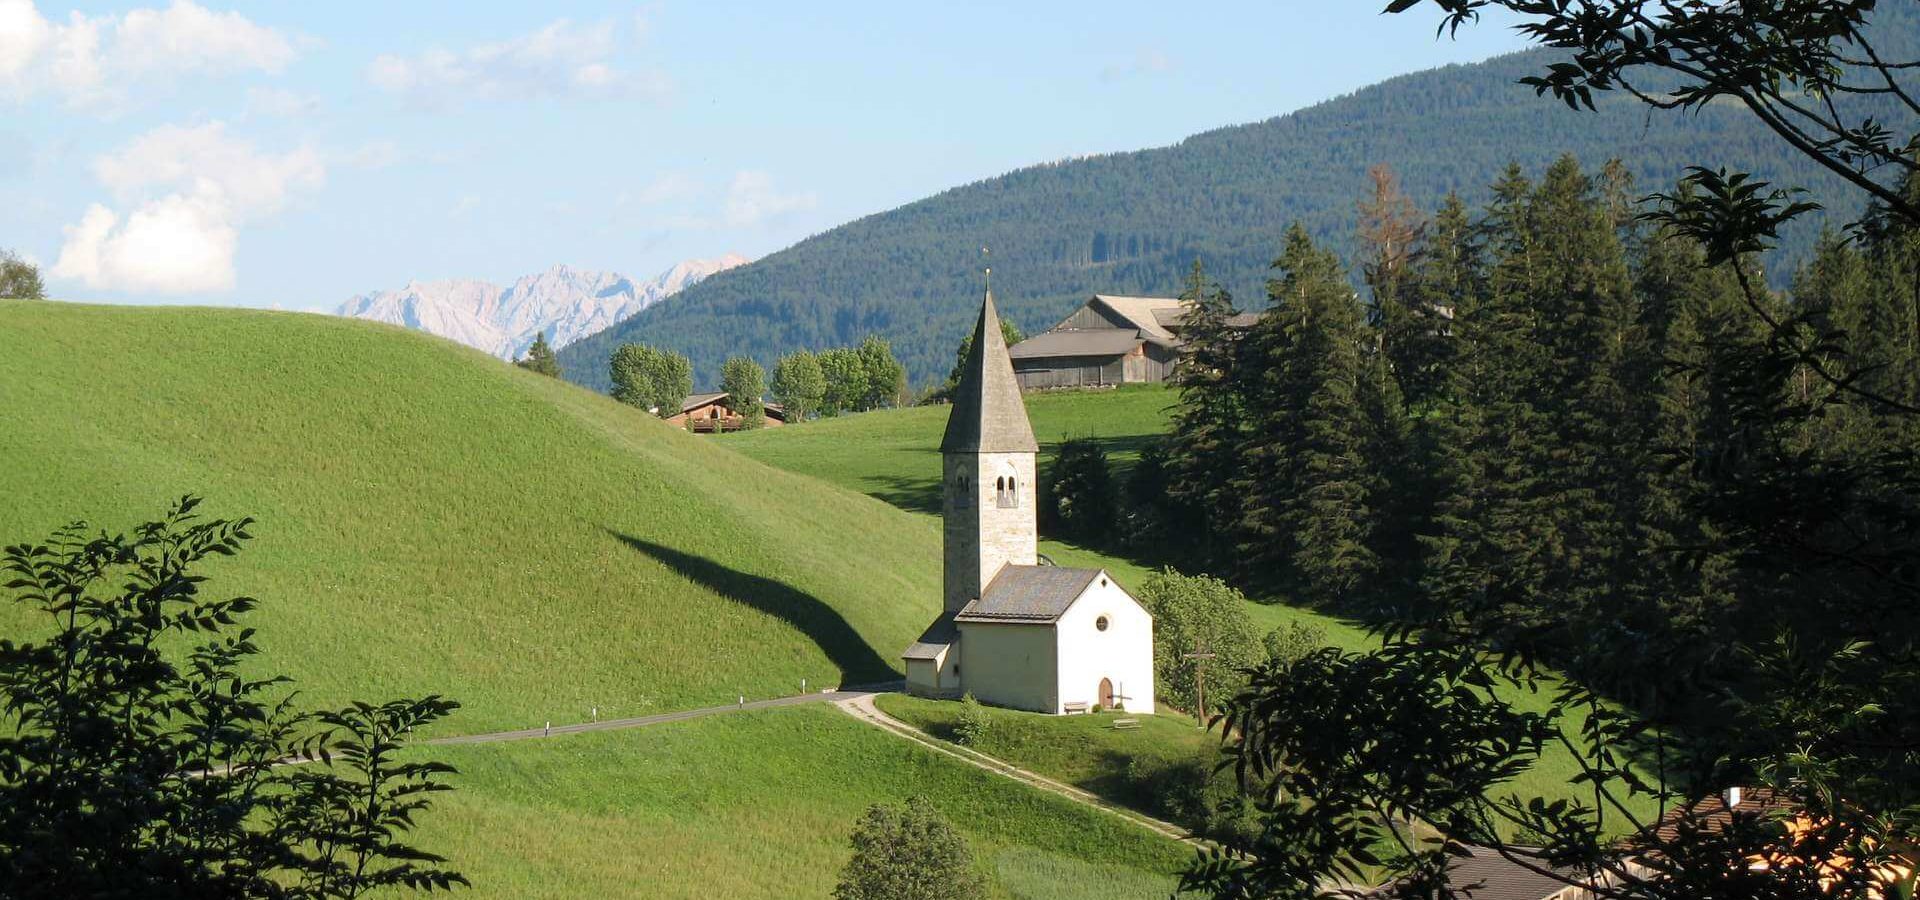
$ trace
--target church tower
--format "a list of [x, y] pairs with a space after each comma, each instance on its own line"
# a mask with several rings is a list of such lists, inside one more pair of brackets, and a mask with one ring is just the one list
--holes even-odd
[[1037, 561], [1036, 443], [1012, 366], [989, 285], [956, 390], [943, 440], [944, 610], [952, 614], [976, 599], [1005, 564], [1034, 566]]

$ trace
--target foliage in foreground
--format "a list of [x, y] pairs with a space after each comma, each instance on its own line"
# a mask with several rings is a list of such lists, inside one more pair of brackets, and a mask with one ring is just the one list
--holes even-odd
[[[1263, 801], [1261, 833], [1204, 855], [1183, 885], [1221, 897], [1320, 897], [1374, 865], [1395, 876], [1397, 897], [1465, 897], [1472, 886], [1448, 883], [1449, 863], [1475, 846], [1608, 898], [1683, 900], [1912, 898], [1920, 863], [1920, 681], [1915, 634], [1920, 618], [1920, 322], [1912, 290], [1920, 240], [1920, 172], [1911, 125], [1920, 107], [1904, 83], [1916, 61], [1899, 34], [1874, 30], [1875, 0], [1759, 2], [1432, 0], [1456, 29], [1491, 7], [1518, 14], [1524, 34], [1571, 53], [1526, 82], [1578, 109], [1617, 89], [1656, 107], [1698, 110], [1727, 99], [1872, 201], [1854, 247], [1826, 240], [1789, 299], [1767, 293], [1752, 259], [1812, 205], [1738, 172], [1698, 168], [1636, 221], [1623, 179], [1610, 171], [1600, 192], [1557, 164], [1537, 189], [1509, 171], [1478, 229], [1451, 202], [1434, 224], [1443, 239], [1406, 269], [1368, 266], [1376, 305], [1403, 298], [1446, 306], [1446, 351], [1426, 358], [1407, 400], [1439, 460], [1422, 572], [1379, 652], [1325, 651], [1258, 669], [1224, 721], [1235, 775]], [[1537, 687], [1542, 659], [1562, 659], [1668, 723], [1656, 726], [1570, 684], [1543, 713], [1506, 702], [1504, 687]], [[1573, 751], [1587, 796], [1546, 803], [1513, 797], [1511, 782], [1553, 744]], [[1728, 787], [1759, 788], [1757, 808], [1730, 812], [1712, 797]], [[1640, 80], [1664, 68], [1680, 85], [1649, 94]], [[1663, 815], [1636, 816], [1627, 803], [1650, 796]]]
[[0, 640], [0, 688], [12, 732], [0, 737], [0, 897], [345, 898], [382, 888], [443, 889], [468, 883], [441, 858], [402, 841], [454, 770], [444, 764], [395, 760], [409, 732], [449, 714], [458, 704], [435, 696], [303, 713], [284, 692], [285, 677], [247, 678], [240, 670], [258, 651], [240, 619], [258, 605], [252, 597], [208, 599], [196, 567], [213, 556], [235, 556], [249, 538], [250, 519], [198, 521], [192, 496], [130, 534], [87, 537], [84, 523], [63, 528], [43, 544], [18, 544], [5, 549], [12, 600], [39, 612], [53, 633], [43, 641]]
[[835, 900], [976, 900], [985, 896], [985, 883], [976, 870], [967, 841], [924, 798], [914, 798], [899, 806], [880, 804], [870, 807], [852, 832], [853, 853], [833, 894]]

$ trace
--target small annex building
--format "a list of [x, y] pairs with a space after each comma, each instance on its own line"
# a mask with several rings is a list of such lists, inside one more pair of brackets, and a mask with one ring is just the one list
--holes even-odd
[[1094, 706], [1140, 714], [1154, 713], [1153, 619], [1146, 609], [1104, 570], [1042, 565], [1037, 554], [1036, 445], [989, 289], [986, 295], [943, 436], [943, 612], [903, 653], [909, 693], [950, 698], [969, 693], [989, 704], [1056, 714], [1088, 710]]

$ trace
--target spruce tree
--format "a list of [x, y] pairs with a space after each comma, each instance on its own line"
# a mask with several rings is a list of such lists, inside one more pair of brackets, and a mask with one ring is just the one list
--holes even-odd
[[1180, 297], [1186, 308], [1181, 331], [1183, 346], [1171, 379], [1179, 393], [1165, 455], [1166, 502], [1160, 505], [1169, 520], [1167, 533], [1206, 545], [1199, 548], [1202, 558], [1214, 557], [1222, 548], [1207, 538], [1224, 535], [1238, 505], [1228, 487], [1241, 463], [1238, 454], [1245, 424], [1244, 385], [1238, 362], [1240, 333], [1229, 324], [1236, 312], [1231, 296], [1208, 277], [1202, 263], [1195, 259]]
[[560, 369], [555, 354], [546, 339], [546, 331], [541, 331], [536, 337], [534, 342], [529, 348], [525, 357], [516, 361], [517, 366], [551, 377], [560, 377]]
[[1379, 483], [1366, 437], [1370, 429], [1363, 400], [1367, 370], [1364, 355], [1369, 336], [1360, 304], [1334, 254], [1316, 247], [1301, 225], [1289, 231], [1268, 292], [1272, 305], [1247, 336], [1242, 362], [1252, 392], [1248, 398], [1249, 424], [1241, 444], [1242, 471], [1233, 484], [1243, 510], [1235, 530], [1242, 563], [1251, 578], [1300, 590], [1307, 601], [1346, 601], [1373, 589], [1381, 563], [1373, 546]]

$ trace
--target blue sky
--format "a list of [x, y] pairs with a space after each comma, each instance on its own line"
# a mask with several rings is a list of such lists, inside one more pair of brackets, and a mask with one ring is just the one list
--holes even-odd
[[69, 299], [330, 308], [353, 294], [423, 279], [467, 276], [502, 281], [559, 263], [647, 277], [685, 258], [767, 253], [842, 222], [1025, 165], [1085, 154], [1165, 145], [1197, 131], [1279, 115], [1400, 73], [1517, 50], [1521, 40], [1496, 21], [1437, 40], [1432, 13], [1380, 16], [1378, 0], [1287, 0], [1239, 3], [609, 3], [492, 5], [473, 3], [164, 3], [67, 6], [43, 0], [0, 0], [0, 243], [42, 264], [53, 296]]

